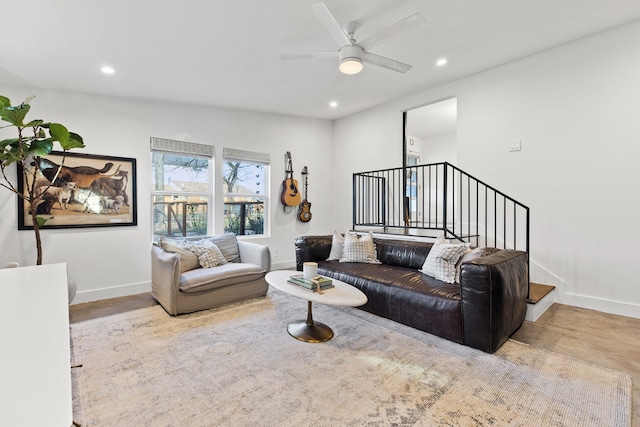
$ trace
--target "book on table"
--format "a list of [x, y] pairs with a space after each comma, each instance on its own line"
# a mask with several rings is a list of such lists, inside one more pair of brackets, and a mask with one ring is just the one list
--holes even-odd
[[304, 279], [303, 274], [293, 275], [288, 279], [289, 283], [302, 287], [308, 290], [316, 291], [319, 283], [321, 291], [327, 289], [334, 287], [331, 280], [325, 277], [317, 276], [311, 279]]

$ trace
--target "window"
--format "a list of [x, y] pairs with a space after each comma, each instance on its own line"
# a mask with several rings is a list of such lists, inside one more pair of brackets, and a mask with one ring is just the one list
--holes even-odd
[[155, 138], [151, 138], [152, 160], [152, 194], [153, 232], [154, 242], [162, 236], [193, 236], [209, 234], [211, 192], [211, 163], [214, 153], [214, 147], [205, 145]]
[[237, 235], [262, 235], [267, 234], [267, 222], [269, 183], [268, 178], [270, 158], [268, 154], [257, 153], [233, 149], [224, 148], [223, 159], [224, 227], [224, 231], [233, 233]]

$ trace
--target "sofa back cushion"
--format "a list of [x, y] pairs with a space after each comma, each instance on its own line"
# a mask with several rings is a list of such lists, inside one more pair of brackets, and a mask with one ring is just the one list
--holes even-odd
[[416, 270], [421, 269], [433, 244], [431, 243], [407, 240], [385, 239], [374, 238], [374, 242], [376, 246], [377, 258], [384, 264], [414, 269]]

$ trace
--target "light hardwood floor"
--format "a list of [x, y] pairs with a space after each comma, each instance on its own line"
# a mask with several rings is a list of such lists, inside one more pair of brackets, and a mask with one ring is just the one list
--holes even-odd
[[[628, 373], [632, 378], [633, 386], [632, 427], [640, 427], [640, 319], [625, 317], [559, 304], [555, 304], [535, 322], [526, 322], [511, 338], [541, 348], [570, 356], [616, 370]], [[151, 295], [146, 293], [130, 296], [74, 305], [70, 306], [70, 323], [78, 322], [89, 319], [151, 306], [156, 304]]]

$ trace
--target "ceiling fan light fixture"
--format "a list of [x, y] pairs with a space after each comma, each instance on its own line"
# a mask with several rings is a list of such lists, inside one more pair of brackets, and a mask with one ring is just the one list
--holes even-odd
[[362, 59], [357, 58], [346, 58], [341, 61], [339, 67], [340, 72], [344, 74], [351, 75], [356, 74], [362, 71], [363, 67]]
[[341, 48], [339, 52], [339, 71], [344, 74], [351, 75], [361, 72], [363, 68], [363, 63], [362, 59], [364, 55], [364, 50], [360, 46], [354, 45], [348, 45]]

